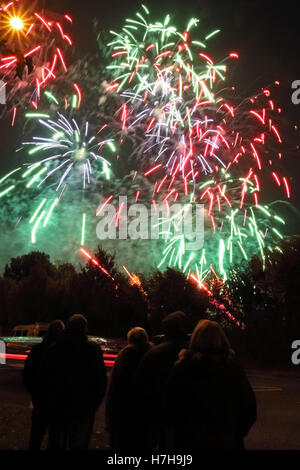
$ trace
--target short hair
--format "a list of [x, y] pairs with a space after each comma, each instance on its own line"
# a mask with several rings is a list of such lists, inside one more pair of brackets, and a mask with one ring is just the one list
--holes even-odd
[[88, 322], [86, 318], [83, 315], [79, 314], [73, 314], [68, 320], [66, 330], [73, 335], [79, 336], [83, 336], [87, 334]]
[[149, 338], [147, 333], [145, 329], [140, 327], [135, 327], [129, 331], [127, 335], [128, 343], [136, 346], [143, 345], [147, 344], [149, 342]]
[[162, 325], [165, 335], [172, 338], [175, 337], [182, 336], [186, 334], [186, 322], [187, 318], [185, 313], [181, 311], [176, 311], [172, 313], [167, 315], [162, 321]]
[[44, 337], [46, 341], [55, 341], [59, 339], [63, 332], [65, 328], [63, 321], [59, 320], [53, 320], [49, 325], [46, 333]]
[[231, 347], [230, 343], [221, 326], [217, 322], [208, 320], [200, 320], [193, 332], [190, 341], [190, 350], [192, 354], [205, 352], [211, 350], [230, 351]]

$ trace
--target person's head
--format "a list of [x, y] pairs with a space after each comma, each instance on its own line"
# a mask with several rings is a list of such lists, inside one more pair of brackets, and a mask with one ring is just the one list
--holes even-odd
[[50, 323], [47, 331], [45, 335], [43, 340], [49, 342], [54, 342], [58, 341], [61, 337], [65, 327], [64, 323], [60, 320], [55, 320]]
[[170, 339], [174, 340], [181, 339], [186, 336], [186, 316], [184, 312], [180, 311], [176, 311], [168, 315], [163, 319], [162, 324], [163, 329], [166, 339]]
[[142, 347], [146, 346], [149, 342], [149, 338], [147, 333], [145, 329], [140, 327], [135, 327], [129, 331], [127, 335], [128, 344], [137, 347]]
[[66, 327], [66, 333], [70, 336], [77, 339], [85, 339], [87, 335], [88, 329], [88, 324], [87, 320], [83, 315], [79, 314], [73, 314], [68, 320]]
[[221, 326], [217, 322], [208, 320], [200, 320], [193, 332], [190, 341], [190, 351], [192, 355], [213, 351], [218, 351], [226, 353], [232, 352], [230, 343]]

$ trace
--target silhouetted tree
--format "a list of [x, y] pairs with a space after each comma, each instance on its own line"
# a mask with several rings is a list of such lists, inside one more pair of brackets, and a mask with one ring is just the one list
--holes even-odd
[[149, 295], [150, 309], [150, 320], [154, 330], [160, 331], [161, 321], [166, 315], [177, 310], [182, 310], [188, 315], [190, 328], [191, 330], [199, 320], [205, 317], [207, 308], [209, 304], [207, 294], [197, 286], [189, 281], [183, 273], [175, 269], [168, 268], [165, 272], [156, 271], [148, 281], [147, 286], [147, 290]]
[[34, 267], [39, 266], [40, 270], [42, 268], [50, 276], [54, 276], [56, 272], [56, 268], [50, 261], [50, 256], [44, 253], [40, 252], [31, 252], [31, 253], [15, 258], [11, 259], [10, 263], [5, 266], [4, 277], [6, 277], [19, 281], [29, 276], [31, 272]]
[[[292, 237], [282, 241], [271, 250], [266, 251], [263, 263], [259, 257], [253, 257], [249, 263], [232, 268], [225, 284], [215, 277], [205, 279], [206, 284], [212, 291], [217, 303], [212, 303], [205, 291], [192, 282], [180, 271], [169, 268], [164, 272], [156, 271], [146, 278], [141, 274], [129, 277], [119, 270], [114, 257], [99, 246], [95, 254], [95, 262], [88, 262], [77, 271], [72, 264], [53, 264], [46, 253], [34, 252], [13, 259], [6, 265], [4, 274], [0, 281], [0, 328], [6, 334], [17, 324], [41, 321], [47, 322], [60, 317], [65, 322], [73, 313], [83, 313], [89, 320], [90, 334], [107, 337], [124, 337], [132, 326], [143, 326], [151, 333], [159, 333], [161, 329], [161, 321], [168, 314], [177, 310], [183, 310], [188, 315], [190, 332], [200, 319], [209, 317], [218, 321], [225, 327], [236, 349], [249, 358], [278, 362], [289, 361], [291, 342], [300, 337], [300, 317], [298, 310], [300, 299], [300, 237]], [[242, 327], [230, 319], [217, 304], [222, 304], [232, 314]]]

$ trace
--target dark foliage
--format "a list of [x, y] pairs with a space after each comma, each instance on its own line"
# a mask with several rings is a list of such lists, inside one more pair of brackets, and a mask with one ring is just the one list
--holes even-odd
[[201, 318], [205, 318], [207, 308], [209, 304], [207, 295], [194, 284], [190, 282], [182, 272], [169, 268], [164, 272], [156, 271], [147, 282], [147, 290], [149, 294], [150, 309], [149, 314], [153, 328], [157, 331], [159, 331], [162, 319], [167, 315], [177, 310], [182, 310], [187, 314], [189, 321], [189, 329], [191, 332], [195, 325]]
[[215, 289], [215, 293], [232, 312], [238, 320], [244, 325], [244, 329], [236, 328], [232, 322], [226, 322], [229, 334], [238, 348], [243, 354], [260, 361], [265, 361], [269, 363], [290, 363], [291, 349], [292, 342], [300, 337], [300, 316], [299, 312], [300, 294], [300, 237], [294, 236], [281, 242], [270, 251], [265, 252], [265, 266], [259, 257], [253, 257], [247, 267], [236, 267], [232, 269], [226, 284]]
[[46, 322], [59, 318], [65, 321], [73, 313], [82, 313], [87, 317], [91, 334], [110, 337], [124, 337], [131, 327], [139, 325], [147, 328], [150, 334], [161, 334], [161, 321], [168, 314], [177, 310], [183, 310], [188, 315], [188, 328], [190, 332], [200, 319], [209, 317], [220, 322], [227, 332], [234, 346], [241, 355], [250, 360], [289, 363], [291, 352], [291, 343], [300, 337], [300, 316], [299, 312], [300, 296], [300, 237], [293, 237], [283, 241], [271, 251], [266, 252], [264, 266], [258, 257], [254, 257], [248, 265], [233, 268], [225, 284], [212, 280], [207, 282], [214, 294], [214, 299], [231, 313], [243, 328], [236, 325], [197, 285], [191, 282], [179, 271], [170, 268], [163, 272], [157, 271], [147, 278], [140, 275], [134, 281], [118, 269], [114, 257], [98, 247], [95, 257], [106, 273], [90, 261], [77, 271], [71, 264], [54, 265], [46, 253], [35, 252], [13, 259], [5, 268], [4, 274], [0, 281], [0, 327], [4, 333], [8, 333], [16, 325], [41, 321]]

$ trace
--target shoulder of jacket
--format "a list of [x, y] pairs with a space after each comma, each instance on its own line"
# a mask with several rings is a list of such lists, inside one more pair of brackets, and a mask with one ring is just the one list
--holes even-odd
[[87, 348], [91, 351], [95, 352], [93, 353], [102, 354], [103, 356], [103, 351], [100, 344], [97, 343], [93, 341], [89, 341], [85, 344], [87, 344]]
[[135, 353], [135, 348], [133, 346], [129, 345], [126, 346], [121, 350], [119, 355], [122, 357], [126, 357], [130, 356]]

